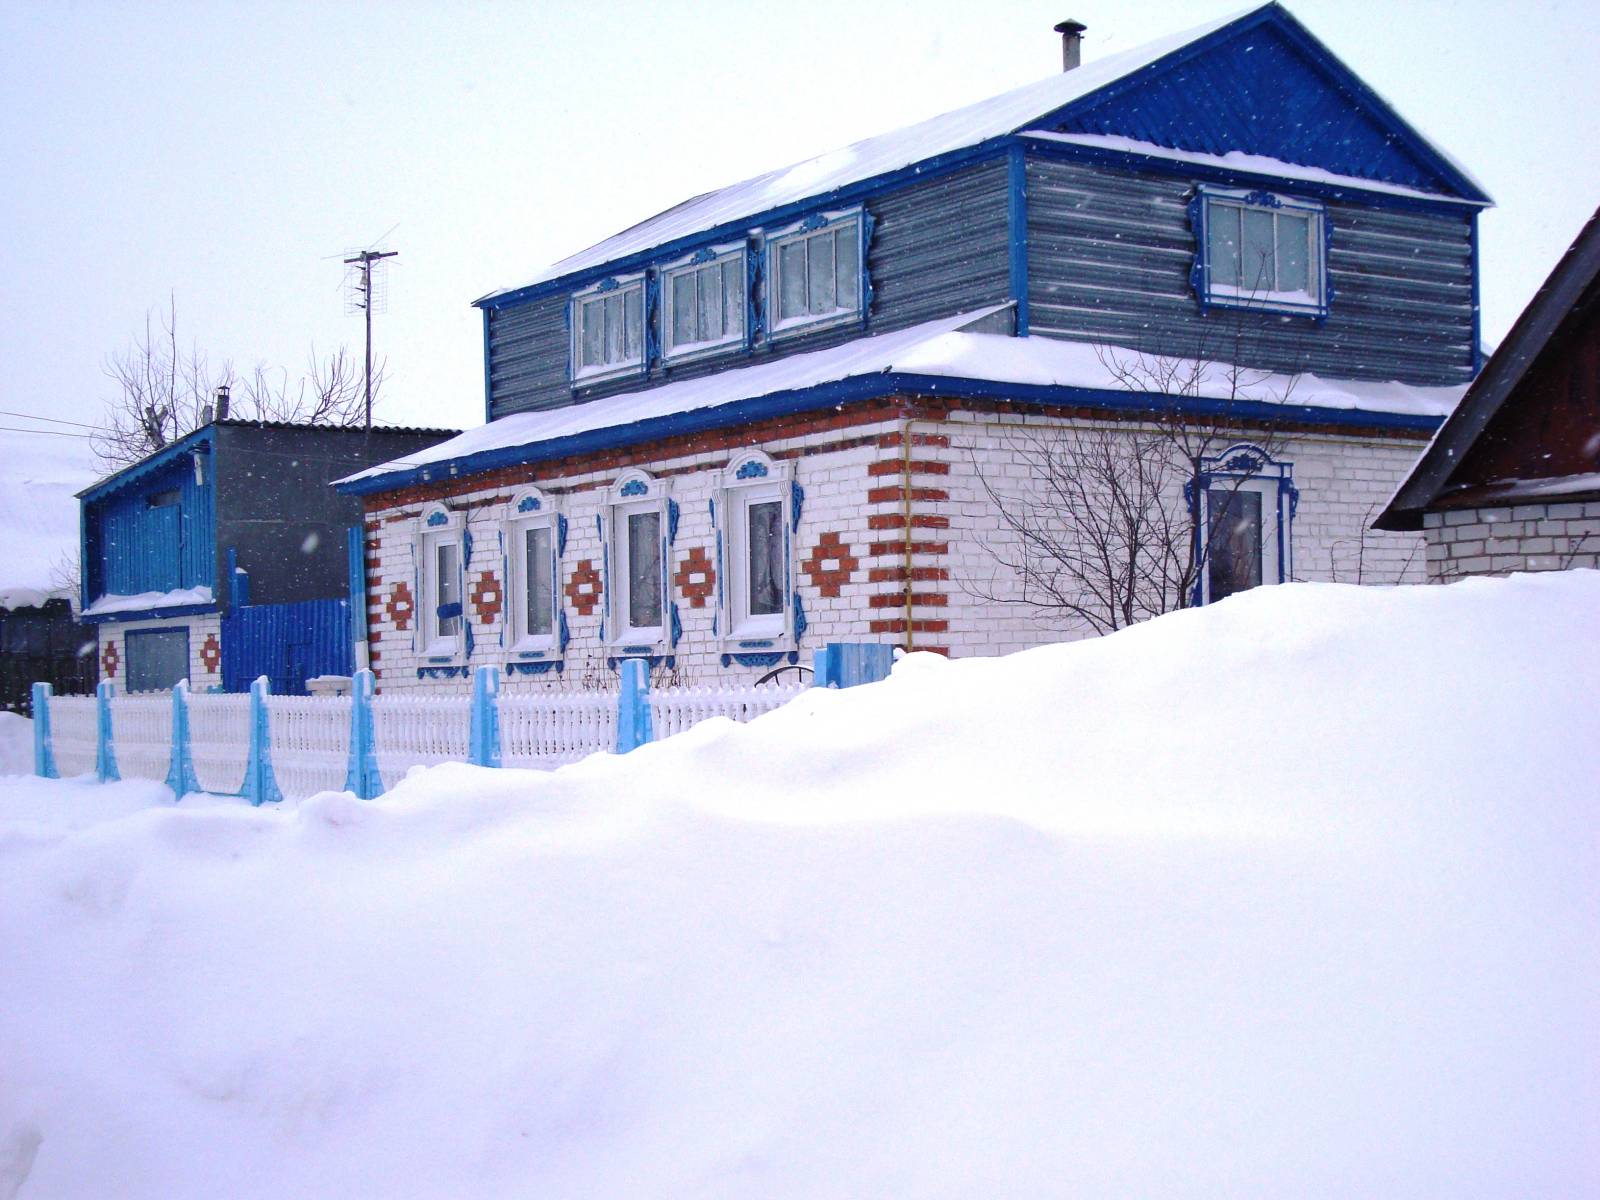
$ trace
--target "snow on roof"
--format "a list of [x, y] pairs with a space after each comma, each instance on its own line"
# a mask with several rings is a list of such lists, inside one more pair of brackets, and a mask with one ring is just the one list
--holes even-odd
[[746, 218], [947, 153], [1015, 132], [1018, 128], [1149, 65], [1168, 54], [1263, 7], [1259, 5], [1021, 87], [907, 127], [860, 141], [844, 148], [694, 197], [558, 262], [528, 281], [484, 295], [479, 302], [659, 246], [672, 240]]
[[519, 448], [859, 377], [885, 373], [993, 383], [1130, 392], [1129, 381], [1159, 361], [1167, 378], [1185, 381], [1182, 395], [1439, 418], [1448, 416], [1464, 390], [1463, 386], [1423, 387], [1401, 383], [1325, 379], [1312, 375], [1289, 376], [1233, 369], [1222, 364], [1150, 357], [1125, 348], [1042, 337], [1020, 337], [964, 331], [1007, 307], [1002, 305], [855, 340], [843, 345], [551, 410], [516, 414], [470, 430], [450, 440], [339, 480], [342, 484], [500, 450]]
[[134, 594], [107, 593], [97, 598], [83, 613], [85, 617], [125, 612], [153, 610], [210, 604], [213, 600], [213, 591], [208, 585], [164, 591], [152, 591]]
[[33, 606], [48, 598], [70, 596], [65, 577], [77, 567], [79, 537], [79, 507], [74, 493], [94, 482], [100, 472], [88, 440], [49, 434], [8, 431], [0, 434], [0, 553], [0, 608]]
[[1361, 177], [1340, 174], [1321, 168], [1292, 163], [1268, 156], [1232, 151], [1221, 155], [1175, 149], [1119, 135], [1089, 134], [1068, 134], [1049, 131], [1028, 131], [1022, 136], [1042, 141], [1129, 153], [1162, 160], [1248, 172], [1385, 194], [1423, 199], [1448, 199], [1457, 203], [1473, 203], [1487, 208], [1492, 203], [1488, 201], [1470, 201], [1454, 196]]

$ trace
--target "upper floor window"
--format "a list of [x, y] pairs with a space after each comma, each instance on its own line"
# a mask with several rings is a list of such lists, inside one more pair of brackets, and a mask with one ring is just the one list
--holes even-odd
[[1202, 188], [1196, 198], [1198, 254], [1195, 272], [1197, 290], [1205, 305], [1325, 316], [1328, 305], [1325, 265], [1325, 212], [1320, 204], [1262, 192]]
[[746, 322], [746, 285], [745, 252], [743, 244], [729, 249], [705, 249], [685, 263], [662, 271], [662, 291], [664, 299], [663, 332], [663, 356], [669, 359], [736, 344], [744, 341]]
[[573, 297], [571, 318], [573, 376], [574, 380], [618, 373], [642, 367], [644, 360], [644, 284], [642, 275], [627, 279], [609, 279]]
[[768, 317], [772, 333], [859, 315], [862, 305], [862, 213], [857, 210], [845, 213], [825, 214], [809, 218], [796, 229], [768, 238]]
[[529, 657], [545, 657], [559, 648], [558, 631], [559, 610], [558, 575], [562, 523], [553, 498], [535, 488], [527, 488], [512, 497], [506, 529], [509, 587], [508, 595], [509, 647], [514, 654]]

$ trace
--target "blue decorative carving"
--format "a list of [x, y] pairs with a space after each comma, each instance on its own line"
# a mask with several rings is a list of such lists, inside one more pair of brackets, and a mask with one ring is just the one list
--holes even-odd
[[622, 486], [619, 494], [624, 497], [642, 496], [647, 494], [648, 488], [643, 480], [634, 477]]
[[712, 261], [716, 256], [715, 251], [710, 247], [703, 247], [694, 254], [688, 261], [693, 264], [702, 264]]
[[569, 628], [564, 608], [558, 610], [559, 633], [558, 638], [558, 648], [563, 655], [569, 641]]
[[680, 514], [679, 506], [676, 500], [669, 499], [667, 506], [668, 525], [667, 542], [669, 546], [675, 545]]
[[644, 319], [645, 343], [642, 367], [642, 374], [648, 375], [651, 363], [660, 359], [661, 349], [657, 331], [659, 323], [657, 316], [659, 306], [660, 286], [659, 276], [653, 270], [648, 273], [644, 290]]
[[442, 511], [436, 510], [429, 515], [426, 519], [426, 525], [429, 527], [436, 527], [445, 525], [448, 521], [448, 517], [446, 513]]
[[620, 648], [622, 654], [635, 657], [642, 656], [648, 656], [650, 647], [641, 645], [639, 646], [625, 646]]
[[559, 674], [564, 673], [564, 664], [557, 660], [547, 660], [545, 661], [524, 661], [507, 663], [505, 668], [508, 674], [541, 675], [553, 671]]
[[594, 290], [598, 293], [606, 293], [616, 290], [620, 285], [618, 279], [614, 277], [608, 277], [600, 282]]
[[463, 547], [460, 568], [464, 575], [471, 562], [473, 543], [473, 537], [469, 530], [463, 530]]
[[1247, 192], [1242, 199], [1244, 203], [1255, 206], [1278, 208], [1284, 207], [1281, 198], [1272, 193], [1260, 190]]
[[678, 604], [674, 601], [671, 606], [670, 641], [671, 647], [675, 649], [682, 635], [682, 627]]
[[797, 642], [802, 639], [808, 627], [808, 623], [801, 596], [797, 590], [793, 595], [794, 638]]
[[806, 231], [813, 231], [826, 227], [829, 223], [829, 218], [823, 214], [817, 213], [809, 216], [801, 223], [800, 229]]
[[568, 527], [568, 522], [566, 516], [557, 514], [557, 548], [556, 553], [558, 559], [564, 556], [566, 546]]
[[739, 647], [745, 649], [759, 649], [772, 647], [774, 643], [772, 639], [759, 639], [757, 640], [745, 640], [738, 643]]
[[417, 668], [417, 675], [418, 679], [427, 678], [439, 679], [458, 678], [467, 678], [470, 669], [465, 665], [457, 666], [425, 666]]
[[525, 513], [539, 510], [542, 506], [540, 499], [536, 496], [529, 495], [524, 497], [517, 505], [517, 511], [521, 513]]
[[1262, 459], [1246, 451], [1235, 454], [1223, 464], [1221, 469], [1232, 472], [1252, 474], [1260, 470], [1263, 465]]
[[730, 661], [746, 667], [766, 668], [778, 665], [786, 657], [782, 651], [776, 652], [723, 654], [722, 659], [722, 665], [726, 667], [730, 665]]
[[868, 267], [869, 251], [876, 222], [875, 218], [869, 210], [863, 209], [861, 217], [862, 222], [861, 245], [861, 311], [864, 324], [870, 311], [873, 298], [873, 285]]
[[753, 243], [747, 246], [746, 259], [747, 292], [746, 299], [746, 331], [745, 346], [750, 346], [765, 333], [764, 312], [758, 302], [759, 289], [763, 282], [763, 266], [764, 256], [760, 248]]
[[791, 480], [791, 529], [797, 532], [800, 523], [804, 500], [804, 488], [795, 480]]
[[437, 606], [436, 614], [441, 621], [461, 616], [463, 611], [461, 602], [451, 602]]
[[735, 477], [740, 480], [766, 477], [769, 473], [767, 466], [759, 460], [753, 459], [745, 462], [737, 469]]

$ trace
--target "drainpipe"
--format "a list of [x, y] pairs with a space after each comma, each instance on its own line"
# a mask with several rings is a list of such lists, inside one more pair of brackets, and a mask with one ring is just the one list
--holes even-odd
[[908, 416], [902, 424], [901, 469], [903, 530], [903, 573], [905, 628], [905, 648], [908, 653], [914, 649], [912, 574], [913, 553], [911, 447], [912, 443], [912, 420]]

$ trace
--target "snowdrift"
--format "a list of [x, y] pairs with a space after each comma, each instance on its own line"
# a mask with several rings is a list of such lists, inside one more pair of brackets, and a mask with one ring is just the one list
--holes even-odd
[[0, 1197], [873, 1197], [1568, 1196], [1599, 1179], [1600, 852], [1596, 832], [1600, 574], [1582, 572], [1389, 591], [1312, 584], [1268, 588], [1102, 639], [989, 660], [906, 659], [884, 685], [808, 696], [745, 727], [712, 721], [677, 739], [547, 773], [434, 768], [372, 804], [339, 793], [268, 811], [134, 794], [85, 825], [80, 806], [92, 785], [5, 781], [0, 805]]

